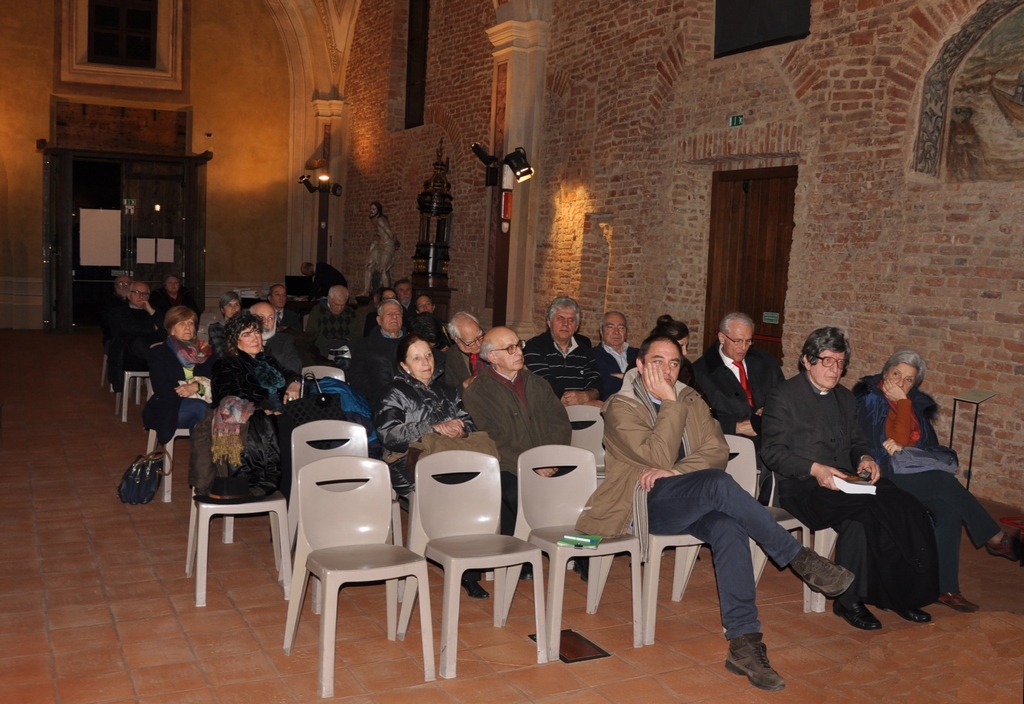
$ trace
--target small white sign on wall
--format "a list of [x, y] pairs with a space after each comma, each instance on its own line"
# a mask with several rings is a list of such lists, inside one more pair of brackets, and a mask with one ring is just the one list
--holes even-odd
[[82, 208], [79, 216], [80, 220], [79, 239], [80, 246], [79, 257], [79, 266], [121, 266], [121, 210], [86, 209]]

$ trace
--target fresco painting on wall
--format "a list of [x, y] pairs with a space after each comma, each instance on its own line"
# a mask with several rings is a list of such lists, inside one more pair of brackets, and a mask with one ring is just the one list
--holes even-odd
[[951, 84], [950, 112], [947, 133], [946, 168], [947, 177], [954, 181], [1011, 181], [1024, 179], [1024, 6], [1008, 14], [989, 31], [965, 57]]

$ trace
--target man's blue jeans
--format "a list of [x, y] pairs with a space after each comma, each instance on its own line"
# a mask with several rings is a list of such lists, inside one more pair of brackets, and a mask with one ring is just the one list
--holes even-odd
[[724, 470], [708, 469], [657, 480], [648, 495], [649, 533], [670, 535], [687, 533], [711, 545], [716, 573], [722, 621], [729, 639], [760, 631], [750, 549], [748, 538], [753, 538], [773, 561], [782, 566], [789, 565], [803, 546], [777, 523], [764, 507], [745, 491]]

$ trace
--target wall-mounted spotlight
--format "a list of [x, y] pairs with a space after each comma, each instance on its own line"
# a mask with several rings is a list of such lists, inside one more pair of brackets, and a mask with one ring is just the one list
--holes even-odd
[[342, 193], [342, 188], [341, 184], [335, 183], [331, 183], [327, 174], [322, 174], [318, 176], [319, 183], [314, 183], [308, 174], [304, 174], [299, 178], [299, 183], [303, 185], [309, 193], [328, 193], [332, 195], [340, 197]]
[[500, 181], [500, 172], [503, 165], [507, 165], [511, 170], [516, 182], [520, 183], [531, 178], [534, 172], [527, 159], [524, 147], [518, 147], [502, 159], [490, 154], [478, 143], [474, 143], [470, 146], [473, 152], [484, 164], [487, 168], [485, 179], [485, 186], [497, 186]]

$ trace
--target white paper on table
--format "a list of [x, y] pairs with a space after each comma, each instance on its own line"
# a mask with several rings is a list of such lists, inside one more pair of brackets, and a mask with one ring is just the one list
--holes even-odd
[[174, 256], [175, 251], [174, 244], [174, 240], [169, 238], [158, 238], [156, 241], [156, 261], [159, 263], [172, 263], [175, 261]]
[[79, 246], [79, 266], [121, 266], [121, 210], [81, 209], [80, 213]]
[[136, 238], [136, 264], [156, 264], [156, 239], [150, 238]]

